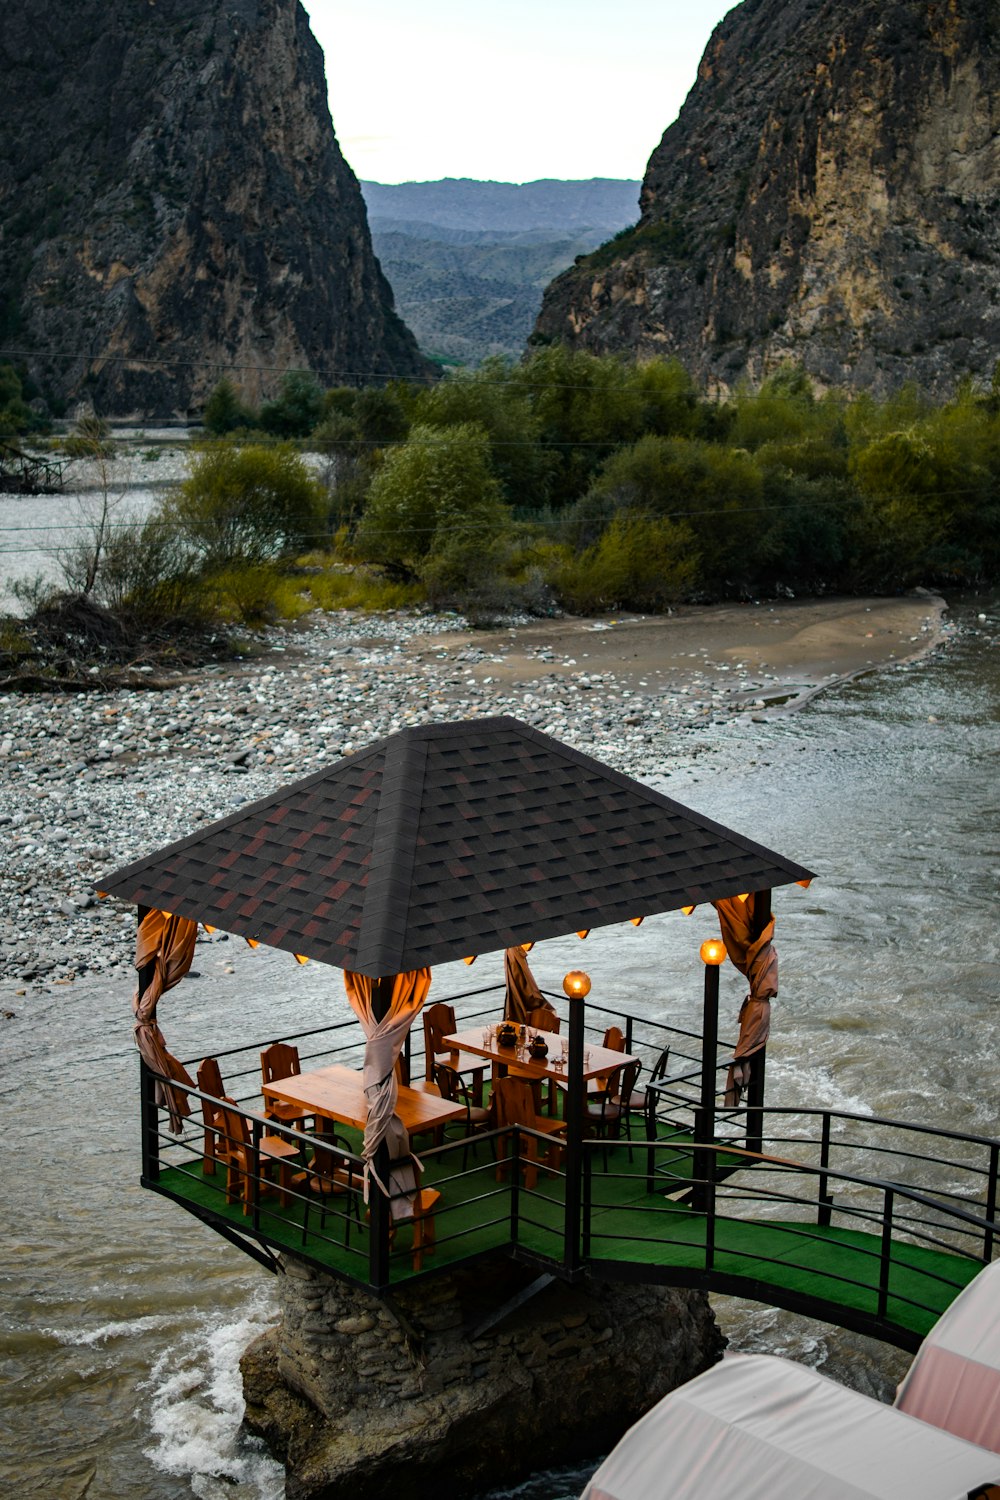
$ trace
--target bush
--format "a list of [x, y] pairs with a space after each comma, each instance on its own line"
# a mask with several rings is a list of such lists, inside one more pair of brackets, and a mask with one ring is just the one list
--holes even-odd
[[323, 411], [323, 391], [312, 374], [306, 371], [291, 371], [282, 378], [280, 394], [276, 400], [264, 403], [260, 409], [259, 422], [263, 430], [279, 438], [305, 438], [310, 434], [319, 421]]
[[237, 564], [259, 564], [313, 547], [325, 531], [326, 494], [295, 450], [288, 444], [265, 447], [227, 440], [197, 448], [193, 457], [190, 475], [166, 500], [163, 513], [207, 573]]
[[110, 435], [109, 423], [94, 413], [87, 413], [78, 418], [63, 445], [66, 453], [71, 457], [76, 458], [105, 460], [114, 458], [116, 449]]
[[437, 600], [474, 585], [493, 564], [491, 550], [509, 528], [509, 514], [502, 502], [499, 483], [490, 471], [488, 434], [469, 423], [439, 430], [417, 425], [406, 443], [390, 451], [372, 481], [367, 504], [354, 541], [360, 558], [384, 567], [390, 576], [406, 581], [429, 582]]
[[238, 429], [252, 427], [257, 419], [252, 409], [244, 403], [236, 387], [227, 377], [223, 377], [212, 390], [206, 402], [203, 414], [203, 423], [206, 430], [216, 436], [223, 436]]
[[688, 593], [698, 575], [699, 561], [691, 531], [684, 525], [638, 512], [617, 514], [598, 543], [559, 569], [554, 580], [558, 596], [571, 610], [584, 613], [624, 607], [658, 612]]

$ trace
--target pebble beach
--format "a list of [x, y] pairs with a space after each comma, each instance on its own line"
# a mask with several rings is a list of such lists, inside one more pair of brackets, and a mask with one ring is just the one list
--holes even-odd
[[110, 872], [397, 729], [436, 719], [508, 713], [684, 800], [683, 786], [722, 739], [764, 716], [791, 713], [814, 694], [859, 673], [889, 669], [934, 648], [948, 633], [943, 600], [916, 595], [898, 599], [796, 601], [682, 610], [670, 616], [530, 621], [483, 633], [455, 615], [315, 613], [264, 635], [254, 658], [159, 680], [137, 672], [134, 686], [107, 693], [0, 695], [0, 831], [6, 851], [0, 875], [0, 971], [6, 1015], [30, 993], [130, 967], [135, 913], [96, 896], [95, 883]]

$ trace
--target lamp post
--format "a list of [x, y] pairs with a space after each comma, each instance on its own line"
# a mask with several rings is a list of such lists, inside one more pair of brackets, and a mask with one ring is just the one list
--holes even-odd
[[[701, 944], [699, 955], [705, 967], [703, 1011], [703, 1043], [700, 1105], [696, 1113], [695, 1138], [708, 1144], [714, 1141], [717, 1074], [719, 979], [719, 967], [726, 957], [726, 948], [721, 938], [707, 940]], [[696, 1153], [695, 1165], [696, 1175], [693, 1197], [695, 1207], [708, 1212], [714, 1177], [714, 1152], [709, 1149]]]
[[565, 1177], [565, 1205], [564, 1250], [567, 1270], [572, 1273], [580, 1269], [580, 1209], [582, 1162], [584, 1087], [583, 1070], [585, 999], [591, 988], [590, 976], [580, 970], [572, 970], [564, 977], [563, 988], [570, 1001], [569, 1014], [567, 1101], [568, 1114]]

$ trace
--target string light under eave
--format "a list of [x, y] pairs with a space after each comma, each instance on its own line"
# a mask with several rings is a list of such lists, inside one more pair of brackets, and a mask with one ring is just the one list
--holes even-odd
[[467, 966], [471, 966], [476, 960], [477, 955], [472, 955], [464, 958], [463, 957], [463, 961]]
[[631, 925], [637, 928], [641, 926], [645, 919], [642, 915], [640, 917], [629, 919]]
[[248, 947], [255, 950], [260, 946], [260, 941], [246, 936], [245, 941]]
[[585, 939], [589, 936], [590, 929], [584, 929], [582, 930], [578, 930], [576, 934], [581, 940]]
[[304, 967], [309, 961], [309, 957], [303, 954], [295, 953], [293, 956], [297, 964]]
[[680, 908], [681, 912], [686, 916], [691, 916], [696, 910], [696, 905], [685, 905]]

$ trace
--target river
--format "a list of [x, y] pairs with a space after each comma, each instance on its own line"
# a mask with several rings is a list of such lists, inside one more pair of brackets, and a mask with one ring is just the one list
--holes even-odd
[[[663, 790], [817, 871], [814, 886], [775, 893], [782, 980], [769, 1051], [768, 1098], [773, 1102], [827, 1104], [995, 1133], [1000, 941], [995, 916], [1000, 870], [1000, 597], [956, 602], [952, 613], [961, 627], [946, 646], [916, 664], [863, 678], [820, 696], [796, 714], [757, 724], [744, 715], [706, 731], [703, 754], [685, 748]], [[275, 1315], [267, 1274], [177, 1208], [139, 1189], [135, 1058], [129, 1037], [127, 981], [78, 983], [21, 999], [0, 991], [0, 1006], [16, 1016], [0, 1024], [5, 1253], [2, 1271], [4, 1403], [0, 1475], [5, 1493], [59, 1500], [281, 1500], [282, 1470], [240, 1435], [239, 1353]], [[287, 956], [229, 945], [225, 964], [214, 947], [199, 949], [199, 976], [166, 999], [161, 1018], [173, 1049], [187, 1057], [219, 1045], [236, 1018], [245, 1036], [288, 1033], [345, 1013], [337, 973], [288, 963]], [[565, 970], [585, 962], [598, 997], [685, 1024], [699, 1016], [701, 978], [696, 946], [712, 927], [700, 912], [690, 919], [674, 914], [631, 927], [539, 944], [531, 962], [542, 983], [555, 988]], [[778, 1312], [718, 1299], [718, 1314], [735, 1347], [788, 1352], [865, 1388], [886, 1388], [907, 1365], [897, 1352]], [[537, 1478], [521, 1500], [578, 1493], [580, 1474]], [[460, 964], [434, 976], [439, 998], [469, 983]], [[735, 1013], [741, 994], [738, 976], [723, 976], [723, 1006]]]

